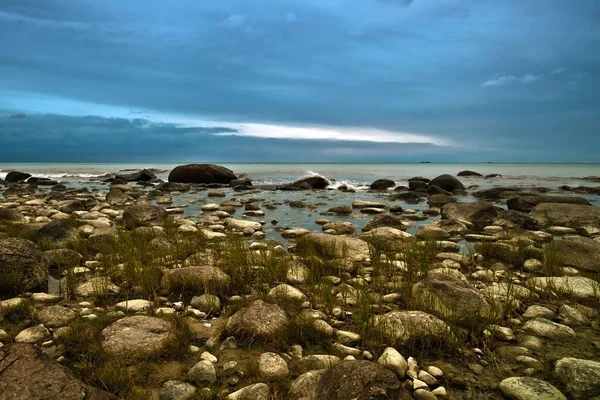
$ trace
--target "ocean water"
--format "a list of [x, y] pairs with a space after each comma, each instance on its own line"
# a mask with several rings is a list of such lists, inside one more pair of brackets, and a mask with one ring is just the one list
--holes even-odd
[[[582, 179], [591, 176], [600, 176], [600, 164], [403, 164], [365, 164], [231, 163], [223, 163], [237, 174], [247, 174], [256, 185], [286, 183], [306, 175], [319, 174], [333, 181], [332, 189], [344, 183], [357, 189], [353, 194], [336, 190], [315, 191], [280, 191], [264, 190], [248, 192], [236, 192], [226, 188], [227, 199], [240, 196], [273, 202], [279, 205], [275, 210], [265, 210], [265, 216], [247, 218], [265, 223], [263, 229], [268, 237], [284, 241], [278, 231], [282, 228], [304, 228], [320, 232], [321, 226], [315, 223], [329, 207], [340, 205], [351, 205], [355, 199], [385, 202], [420, 212], [428, 208], [427, 203], [409, 204], [398, 200], [391, 202], [386, 193], [368, 191], [368, 185], [376, 179], [385, 178], [394, 180], [397, 185], [406, 185], [409, 178], [419, 176], [431, 178], [445, 173], [454, 175], [463, 170], [471, 170], [484, 174], [502, 174], [498, 178], [464, 177], [459, 178], [467, 188], [487, 188], [495, 186], [543, 187], [555, 189], [563, 185], [600, 186], [600, 183]], [[86, 187], [92, 190], [108, 191], [108, 183], [89, 181], [91, 177], [122, 171], [150, 168], [162, 170], [157, 176], [166, 180], [171, 169], [178, 165], [174, 163], [98, 164], [0, 164], [0, 177], [4, 177], [7, 172], [12, 169], [31, 173], [35, 176], [52, 178], [73, 187]], [[195, 220], [202, 220], [201, 206], [207, 203], [219, 203], [226, 198], [208, 198], [205, 191], [174, 195], [172, 207], [184, 207], [183, 216]], [[352, 222], [357, 226], [357, 232], [373, 216], [357, 213], [344, 217], [326, 216], [331, 221], [340, 220]], [[285, 204], [285, 200], [300, 200], [313, 204], [315, 208], [292, 208]], [[419, 226], [437, 220], [439, 216], [415, 222], [408, 232], [414, 234]], [[586, 197], [594, 204], [600, 206], [600, 196], [576, 194]], [[458, 196], [458, 201], [472, 201], [476, 199], [469, 194]], [[241, 218], [241, 209], [234, 214], [234, 218]]]

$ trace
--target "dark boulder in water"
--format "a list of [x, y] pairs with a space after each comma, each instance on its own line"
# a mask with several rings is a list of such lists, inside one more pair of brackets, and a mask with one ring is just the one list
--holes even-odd
[[159, 190], [163, 192], [174, 192], [176, 191], [183, 192], [192, 190], [190, 185], [185, 183], [169, 182], [164, 182], [160, 184], [159, 184], [157, 188]]
[[229, 182], [229, 186], [233, 188], [234, 188], [237, 186], [249, 186], [249, 187], [253, 186], [252, 182], [250, 179], [246, 178], [247, 179], [235, 179]]
[[12, 183], [22, 181], [24, 181], [32, 176], [31, 174], [17, 171], [9, 171], [5, 178], [5, 182], [8, 183]]
[[440, 194], [450, 196], [453, 194], [452, 193], [441, 188], [435, 185], [430, 185], [432, 186], [427, 187], [427, 194], [431, 195]]
[[420, 181], [428, 183], [431, 181], [429, 178], [422, 177], [418, 176], [420, 177], [413, 177], [409, 179], [408, 178], [408, 182], [416, 181]]
[[486, 226], [492, 224], [494, 220], [498, 215], [498, 211], [492, 204], [481, 201], [476, 202], [462, 203], [452, 203], [444, 205], [441, 210], [443, 220], [444, 219], [451, 219], [464, 220], [472, 223], [476, 229], [482, 229]]
[[288, 185], [284, 185], [284, 188], [297, 188], [309, 190], [310, 189], [324, 189], [328, 187], [331, 183], [327, 178], [317, 175], [311, 176], [301, 178]]
[[123, 179], [127, 181], [143, 182], [157, 180], [156, 175], [151, 171], [147, 169], [142, 170], [137, 172], [126, 174], [120, 174], [116, 175], [115, 179]]
[[530, 212], [536, 206], [543, 203], [566, 204], [591, 205], [591, 203], [586, 199], [582, 197], [568, 196], [515, 196], [507, 200], [507, 205], [509, 209], [526, 212]]
[[485, 200], [494, 201], [498, 200], [502, 198], [507, 198], [515, 195], [520, 193], [522, 189], [517, 187], [495, 187], [487, 189], [481, 190], [472, 194], [477, 198]]
[[233, 180], [237, 179], [236, 175], [230, 170], [222, 166], [211, 164], [189, 164], [176, 167], [169, 173], [168, 182], [208, 184], [215, 183], [228, 184]]
[[412, 180], [414, 181], [409, 181], [409, 188], [412, 190], [423, 190], [427, 189], [428, 185], [428, 183], [423, 181], [417, 180]]
[[429, 187], [434, 185], [439, 187], [449, 192], [457, 190], [464, 190], [465, 188], [463, 184], [455, 177], [446, 173], [435, 178], [429, 182]]
[[457, 175], [457, 176], [462, 177], [470, 177], [468, 176], [482, 177], [483, 175], [477, 172], [468, 170], [463, 170], [465, 171], [460, 171]]
[[494, 225], [498, 225], [503, 227], [506, 229], [512, 229], [519, 228], [529, 230], [539, 230], [540, 226], [539, 222], [529, 215], [529, 214], [514, 210], [506, 210], [499, 212], [498, 217], [494, 221]]
[[385, 190], [396, 185], [394, 181], [389, 179], [377, 179], [377, 180], [372, 183], [371, 182], [370, 189], [375, 190]]

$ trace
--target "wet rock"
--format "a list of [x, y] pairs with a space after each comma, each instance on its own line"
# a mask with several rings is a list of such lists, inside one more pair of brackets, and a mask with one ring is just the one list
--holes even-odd
[[528, 377], [512, 377], [503, 380], [498, 387], [503, 394], [508, 398], [514, 400], [566, 400], [566, 397], [556, 388], [547, 382], [539, 379]]
[[13, 183], [21, 181], [24, 181], [33, 175], [24, 172], [14, 171], [9, 171], [5, 177], [4, 181], [7, 183]]
[[64, 221], [56, 220], [58, 221], [53, 221], [45, 225], [38, 231], [37, 235], [37, 239], [41, 241], [48, 241], [59, 245], [68, 242], [77, 238], [78, 234], [77, 229], [72, 226]]
[[150, 356], [158, 354], [168, 346], [175, 332], [175, 326], [170, 322], [160, 318], [145, 316], [133, 316], [120, 319], [103, 329], [100, 335], [103, 349], [110, 354], [128, 357]]
[[536, 220], [528, 214], [526, 213], [513, 210], [506, 210], [499, 212], [498, 216], [493, 222], [494, 224], [502, 227], [505, 229], [514, 229], [519, 228], [529, 230], [540, 230], [540, 225], [537, 220]]
[[507, 205], [510, 210], [515, 210], [525, 212], [530, 212], [539, 204], [567, 204], [590, 205], [589, 201], [586, 199], [581, 197], [567, 196], [545, 196], [518, 196], [512, 197], [507, 200]]
[[288, 326], [289, 320], [285, 312], [278, 305], [266, 303], [261, 300], [256, 300], [248, 306], [240, 310], [230, 317], [226, 326], [226, 330], [238, 338], [244, 340], [272, 340]]
[[370, 257], [369, 247], [366, 241], [353, 237], [328, 235], [323, 233], [311, 233], [304, 236], [298, 241], [297, 250], [299, 253], [310, 252], [315, 250], [322, 255], [327, 257], [340, 258], [353, 261], [362, 261]]
[[175, 291], [183, 289], [188, 290], [202, 290], [206, 288], [223, 288], [228, 286], [230, 282], [230, 277], [219, 268], [210, 266], [193, 266], [189, 267], [185, 267], [172, 269], [165, 272], [161, 285], [164, 288], [168, 291]]
[[251, 234], [254, 232], [259, 231], [263, 228], [260, 223], [255, 221], [241, 220], [230, 218], [226, 218], [225, 223], [227, 229], [247, 233]]
[[408, 182], [410, 190], [426, 190], [428, 186], [428, 183], [423, 181], [413, 180]]
[[327, 213], [332, 213], [338, 215], [348, 215], [352, 214], [352, 207], [346, 205], [342, 205], [340, 206], [336, 206], [332, 207], [327, 210]]
[[464, 190], [465, 188], [463, 184], [456, 178], [451, 175], [445, 174], [437, 177], [430, 181], [428, 185], [431, 186], [435, 185], [449, 192], [452, 192], [456, 190]]
[[299, 179], [288, 185], [284, 185], [284, 188], [287, 187], [312, 190], [310, 189], [326, 189], [331, 183], [326, 177], [318, 176], [314, 176], [304, 177]]
[[489, 203], [481, 201], [465, 203], [454, 203], [445, 205], [441, 211], [443, 219], [450, 219], [463, 220], [473, 224], [475, 228], [482, 229], [487, 226], [492, 224], [498, 213], [495, 207]]
[[115, 179], [121, 179], [125, 180], [129, 182], [131, 181], [136, 182], [145, 182], [158, 180], [156, 174], [150, 170], [146, 169], [139, 170], [141, 171], [134, 172], [127, 174], [119, 174], [115, 176]]
[[0, 348], [0, 389], [1, 397], [6, 400], [19, 400], [23, 399], [40, 400], [54, 399], [73, 400], [87, 399], [92, 400], [116, 400], [116, 396], [87, 385], [75, 377], [73, 373], [58, 364], [48, 356], [43, 354], [32, 345], [28, 344], [13, 344]]
[[375, 216], [365, 224], [362, 228], [362, 232], [367, 232], [373, 229], [384, 227], [389, 227], [401, 230], [405, 230], [412, 226], [412, 223], [402, 218], [386, 214], [381, 214]]
[[343, 221], [336, 221], [334, 222], [330, 222], [322, 226], [323, 231], [329, 230], [333, 230], [336, 234], [341, 235], [352, 235], [356, 229], [355, 225], [349, 222]]
[[141, 204], [128, 207], [123, 214], [123, 224], [125, 228], [135, 228], [141, 226], [155, 226], [163, 224], [167, 217], [167, 212], [161, 207], [148, 204]]
[[535, 318], [526, 322], [523, 326], [523, 330], [544, 338], [555, 339], [566, 339], [573, 338], [577, 335], [570, 327], [542, 318]]
[[213, 164], [188, 164], [175, 167], [170, 173], [168, 177], [169, 182], [185, 183], [210, 184], [217, 183], [224, 184], [228, 184], [233, 180], [238, 179], [231, 170], [221, 166]]
[[32, 289], [46, 284], [48, 277], [48, 272], [47, 265], [43, 257], [43, 253], [35, 243], [28, 240], [17, 238], [11, 238], [0, 240], [0, 292], [20, 291]]
[[453, 196], [449, 195], [441, 194], [437, 193], [439, 194], [434, 194], [429, 197], [427, 204], [432, 207], [436, 207], [440, 208], [448, 204], [455, 203], [456, 203], [456, 199]]
[[542, 203], [535, 206], [530, 215], [538, 221], [542, 227], [557, 226], [561, 226], [575, 228], [594, 228], [600, 226], [600, 207], [575, 204]]
[[398, 379], [395, 374], [375, 363], [362, 360], [350, 360], [342, 362], [336, 366], [326, 371], [322, 376], [315, 391], [315, 399], [344, 400], [357, 398], [363, 400], [375, 400], [379, 399], [400, 400], [405, 394], [405, 390]]
[[216, 370], [212, 362], [205, 360], [201, 360], [192, 367], [188, 372], [188, 379], [195, 383], [201, 384], [205, 382], [211, 384], [215, 383], [217, 380]]
[[484, 176], [480, 173], [473, 171], [467, 170], [463, 170], [458, 173], [457, 176], [462, 177], [482, 177]]
[[420, 239], [443, 240], [450, 238], [451, 236], [447, 231], [441, 228], [431, 225], [423, 225], [418, 228], [415, 236]]
[[393, 180], [385, 179], [377, 179], [377, 180], [372, 183], [371, 182], [370, 189], [373, 190], [385, 190], [392, 187], [396, 186], [395, 182]]
[[553, 374], [556, 379], [560, 382], [566, 393], [575, 400], [583, 400], [592, 399], [596, 396], [600, 396], [600, 362], [573, 358], [562, 358], [556, 362]]
[[49, 306], [40, 310], [37, 314], [37, 319], [48, 328], [57, 328], [68, 325], [71, 322], [76, 318], [76, 313], [72, 310], [68, 308], [61, 306]]
[[121, 206], [127, 204], [131, 199], [130, 197], [121, 190], [117, 188], [111, 188], [111, 189], [107, 194], [105, 198], [108, 204], [116, 206]]

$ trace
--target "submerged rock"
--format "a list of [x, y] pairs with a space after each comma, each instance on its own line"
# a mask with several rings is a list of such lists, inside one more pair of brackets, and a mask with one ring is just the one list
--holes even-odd
[[231, 170], [221, 166], [213, 164], [189, 164], [187, 165], [182, 165], [175, 168], [171, 171], [168, 177], [168, 182], [185, 183], [197, 183], [210, 184], [215, 183], [228, 184], [233, 180], [238, 179]]
[[541, 196], [517, 196], [509, 198], [507, 202], [507, 207], [511, 210], [515, 210], [525, 212], [530, 212], [536, 206], [543, 203], [546, 204], [550, 203], [555, 204], [567, 204], [590, 205], [589, 201], [583, 197], [567, 196], [552, 196], [545, 195]]

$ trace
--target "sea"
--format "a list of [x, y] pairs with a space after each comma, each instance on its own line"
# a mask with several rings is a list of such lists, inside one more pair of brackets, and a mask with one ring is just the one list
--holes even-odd
[[[280, 233], [283, 228], [304, 228], [312, 230], [322, 230], [316, 222], [328, 208], [337, 205], [350, 205], [356, 199], [388, 202], [418, 213], [428, 208], [427, 203], [409, 204], [399, 200], [391, 202], [385, 193], [368, 191], [368, 185], [377, 179], [386, 178], [395, 181], [396, 185], [407, 185], [409, 178], [417, 176], [432, 178], [442, 174], [454, 175], [463, 170], [475, 171], [483, 175], [501, 174], [495, 178], [475, 177], [459, 177], [467, 189], [467, 193], [496, 186], [515, 186], [525, 188], [543, 187], [550, 189], [550, 194], [562, 192], [557, 188], [564, 185], [600, 187], [600, 164], [558, 164], [446, 163], [221, 163], [236, 174], [250, 177], [255, 185], [275, 185], [291, 182], [301, 177], [320, 174], [332, 181], [331, 190], [319, 191], [285, 191], [265, 190], [246, 192], [227, 191], [227, 199], [240, 196], [273, 202], [278, 205], [277, 209], [265, 210], [265, 216], [248, 218], [264, 223], [264, 230], [268, 237], [282, 240]], [[93, 191], [109, 189], [108, 184], [92, 179], [109, 173], [129, 172], [145, 168], [158, 170], [157, 176], [166, 181], [171, 170], [182, 163], [103, 163], [99, 164], [59, 163], [0, 163], [0, 178], [4, 177], [9, 170], [17, 170], [30, 173], [35, 176], [51, 178], [72, 187], [86, 187]], [[205, 191], [190, 193], [183, 193], [174, 197], [172, 207], [183, 207], [183, 216], [195, 220], [199, 220], [204, 216], [200, 209], [205, 203], [219, 203], [224, 198], [208, 198]], [[347, 217], [325, 217], [332, 221], [340, 220], [356, 223], [357, 233], [371, 216], [357, 213]], [[292, 208], [285, 204], [286, 200], [301, 200], [315, 207]], [[429, 223], [440, 217], [429, 217], [420, 221], [414, 221], [414, 226], [407, 231], [414, 234], [418, 226]], [[574, 194], [588, 198], [592, 204], [600, 206], [600, 196], [589, 194]], [[342, 184], [356, 190], [351, 193], [334, 190]], [[477, 200], [470, 194], [458, 196], [458, 201], [472, 201]], [[238, 210], [233, 218], [241, 218], [242, 210]]]

